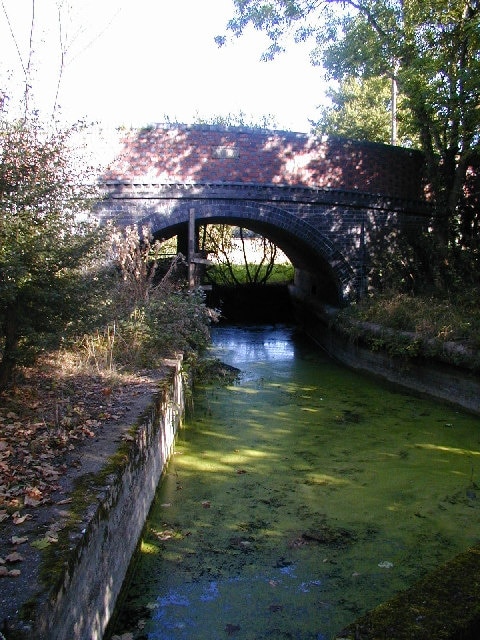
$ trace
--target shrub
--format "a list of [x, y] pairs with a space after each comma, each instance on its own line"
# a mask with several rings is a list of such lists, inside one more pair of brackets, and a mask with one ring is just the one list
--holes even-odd
[[0, 389], [6, 387], [12, 380], [14, 370], [17, 365], [33, 359], [44, 348], [58, 344], [70, 332], [88, 326], [102, 304], [98, 289], [101, 283], [96, 274], [96, 262], [103, 235], [94, 223], [88, 223], [88, 213], [96, 191], [89, 185], [89, 170], [75, 157], [70, 142], [74, 129], [62, 131], [46, 129], [33, 117], [16, 122], [0, 121]]

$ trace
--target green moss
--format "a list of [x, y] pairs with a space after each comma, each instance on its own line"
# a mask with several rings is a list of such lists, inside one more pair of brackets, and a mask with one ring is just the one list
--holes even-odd
[[[82, 476], [76, 481], [71, 496], [72, 500], [66, 525], [59, 533], [57, 542], [48, 546], [43, 550], [39, 575], [41, 582], [54, 592], [60, 589], [63, 583], [65, 572], [68, 566], [76, 562], [80, 546], [73, 541], [78, 539], [78, 532], [79, 524], [85, 519], [89, 506], [99, 507], [99, 493], [107, 484], [111, 484], [121, 477], [123, 471], [131, 458], [129, 454], [132, 447], [133, 441], [128, 440], [119, 446], [118, 450], [108, 459], [104, 467], [97, 473], [89, 473]], [[35, 607], [35, 602], [32, 602], [22, 617], [30, 620]], [[140, 427], [142, 420], [139, 420], [127, 433], [132, 439]], [[109, 513], [105, 512], [104, 516], [108, 517]], [[83, 535], [88, 535], [88, 531]]]
[[387, 602], [369, 612], [344, 629], [337, 637], [350, 640], [375, 640], [379, 639], [404, 640], [474, 640], [479, 637], [480, 629], [480, 546], [476, 546], [459, 555], [452, 560], [443, 565], [410, 588], [402, 592]]
[[420, 357], [429, 360], [438, 360], [476, 372], [480, 371], [480, 363], [478, 338], [479, 319], [478, 304], [475, 292], [469, 292], [468, 296], [452, 300], [392, 293], [377, 295], [342, 310], [331, 320], [335, 330], [347, 335], [353, 340], [377, 351], [382, 350], [391, 356], [409, 359]]
[[109, 459], [108, 466], [98, 474], [87, 474], [78, 480], [72, 496], [72, 502], [67, 524], [63, 530], [59, 532], [58, 541], [43, 550], [40, 571], [40, 581], [57, 591], [63, 582], [64, 573], [68, 565], [76, 562], [78, 549], [71, 540], [72, 535], [77, 532], [79, 524], [85, 516], [89, 505], [98, 505], [98, 494], [99, 488], [104, 486], [106, 478], [112, 474], [119, 475], [127, 460], [126, 454], [118, 452]]

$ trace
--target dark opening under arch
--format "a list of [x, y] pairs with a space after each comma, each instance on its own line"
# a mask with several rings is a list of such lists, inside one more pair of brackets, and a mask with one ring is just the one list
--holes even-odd
[[312, 275], [315, 282], [316, 295], [328, 303], [338, 305], [345, 301], [354, 285], [354, 272], [332, 242], [306, 221], [292, 215], [278, 206], [246, 201], [226, 202], [198, 200], [178, 203], [167, 218], [162, 214], [152, 213], [138, 220], [139, 225], [148, 225], [154, 237], [167, 239], [176, 235], [185, 234], [191, 209], [195, 211], [196, 224], [225, 224], [244, 227], [266, 237], [276, 244], [288, 257], [296, 271], [306, 272]]

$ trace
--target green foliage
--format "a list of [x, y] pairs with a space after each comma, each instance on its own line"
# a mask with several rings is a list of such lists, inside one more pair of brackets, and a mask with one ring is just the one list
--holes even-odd
[[389, 112], [391, 97], [391, 90], [388, 82], [381, 78], [376, 78], [366, 82], [362, 82], [355, 77], [342, 80], [337, 90], [330, 89], [327, 94], [332, 101], [332, 106], [325, 107], [320, 110], [320, 117], [314, 126], [318, 134], [336, 135], [359, 140], [367, 140], [377, 142], [389, 142], [391, 135], [391, 118]]
[[479, 270], [480, 253], [473, 247], [464, 248], [459, 244], [447, 248], [427, 229], [423, 231], [419, 230], [414, 234], [405, 229], [399, 234], [395, 228], [387, 229], [381, 227], [370, 231], [370, 245], [368, 267], [369, 292], [373, 295], [394, 291], [415, 295], [443, 297], [454, 296], [467, 290], [477, 291], [480, 285]]
[[[363, 79], [356, 77], [348, 76], [340, 81], [337, 89], [330, 88], [326, 93], [333, 103], [329, 106], [319, 108], [320, 116], [314, 127], [317, 134], [337, 136], [382, 143], [390, 143], [392, 135], [392, 81], [383, 77], [378, 77]], [[401, 104], [397, 106], [396, 118], [398, 127], [397, 137], [403, 146], [418, 146], [419, 142], [412, 130], [409, 111], [405, 107], [405, 100], [400, 100]]]
[[185, 362], [190, 364], [207, 348], [210, 339], [209, 328], [211, 322], [217, 320], [217, 313], [206, 306], [203, 292], [187, 290], [182, 273], [183, 259], [180, 255], [172, 259], [169, 270], [162, 278], [158, 278], [158, 263], [164, 256], [164, 247], [162, 243], [152, 241], [148, 230], [128, 227], [122, 231], [116, 229], [112, 235], [112, 256], [114, 268], [117, 277], [112, 280], [110, 294], [112, 299], [109, 322], [100, 329], [82, 337], [77, 346], [84, 355], [84, 363], [103, 371], [108, 370], [113, 373], [119, 369], [134, 371], [140, 368], [154, 368], [160, 366], [163, 359], [182, 352]]
[[96, 194], [94, 188], [88, 186], [89, 172], [77, 163], [70, 141], [75, 130], [47, 130], [34, 118], [15, 122], [0, 120], [0, 345], [2, 349], [2, 358], [0, 362], [0, 389], [8, 384], [16, 365], [32, 357], [47, 345], [56, 344], [72, 330], [90, 325], [93, 316], [98, 316], [103, 306], [99, 293], [100, 281], [98, 275], [100, 250], [104, 237], [94, 223], [88, 222], [87, 213]]
[[[340, 324], [351, 332], [355, 331], [354, 327], [359, 323], [366, 323], [393, 330], [394, 334], [376, 334], [371, 339], [371, 345], [384, 348], [386, 344], [403, 344], [402, 350], [405, 355], [413, 348], [412, 344], [420, 338], [424, 340], [433, 340], [440, 344], [447, 342], [456, 342], [466, 346], [475, 351], [480, 350], [480, 288], [465, 294], [458, 293], [448, 298], [435, 296], [416, 296], [389, 291], [365, 300], [342, 311], [338, 318]], [[416, 336], [402, 336], [402, 331]]]
[[[222, 285], [239, 284], [248, 284], [248, 268], [250, 272], [255, 268], [255, 265], [233, 265], [229, 268], [222, 264], [210, 266], [208, 272], [208, 281], [214, 284]], [[294, 269], [291, 264], [275, 264], [268, 277], [268, 284], [287, 284], [293, 281]], [[265, 272], [266, 267], [258, 273], [260, 278], [267, 274]], [[232, 273], [233, 271], [234, 281], [232, 281]]]
[[235, 0], [235, 15], [227, 26], [236, 36], [241, 35], [250, 23], [266, 32], [273, 42], [267, 54], [272, 55], [283, 49], [284, 38], [293, 32], [299, 41], [313, 36], [315, 45], [312, 55], [315, 62], [323, 65], [330, 77], [338, 81], [354, 78], [364, 81], [374, 78], [387, 80], [396, 79], [410, 135], [418, 140], [426, 158], [426, 166], [431, 195], [437, 207], [434, 229], [440, 242], [447, 247], [458, 242], [458, 217], [465, 215], [460, 206], [469, 164], [480, 143], [480, 112], [478, 108], [478, 79], [480, 72], [480, 8], [477, 2], [450, 0], [437, 0], [433, 2], [417, 2], [401, 0], [328, 0], [321, 2]]
[[156, 294], [149, 300], [148, 304], [135, 308], [128, 317], [119, 321], [117, 331], [117, 338], [113, 351], [113, 357], [118, 364], [132, 368], [151, 368], [159, 365], [162, 359], [181, 352], [187, 361], [194, 359], [205, 350], [209, 343], [210, 337], [208, 328], [213, 314], [205, 305], [203, 293], [199, 291], [190, 292], [183, 289], [160, 288], [156, 290]]

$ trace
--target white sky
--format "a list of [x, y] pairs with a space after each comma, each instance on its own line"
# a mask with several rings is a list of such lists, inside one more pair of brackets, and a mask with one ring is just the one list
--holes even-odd
[[[69, 123], [84, 118], [110, 125], [142, 126], [167, 120], [191, 123], [197, 114], [201, 117], [245, 113], [247, 121], [260, 122], [263, 116], [273, 116], [277, 127], [300, 131], [310, 130], [309, 120], [317, 118], [316, 107], [325, 100], [320, 69], [312, 67], [309, 61], [308, 47], [292, 44], [287, 52], [272, 62], [261, 62], [259, 58], [268, 45], [266, 36], [254, 30], [219, 49], [213, 40], [215, 36], [226, 32], [226, 22], [234, 15], [232, 0], [35, 0], [35, 71], [32, 75], [37, 106], [49, 113], [53, 107], [60, 66], [60, 54], [57, 4], [63, 4], [62, 25], [65, 40], [68, 44], [59, 100], [63, 116]], [[32, 0], [0, 0], [0, 89], [10, 71], [11, 93], [20, 92], [24, 76], [11, 30], [27, 67], [29, 35]]]

